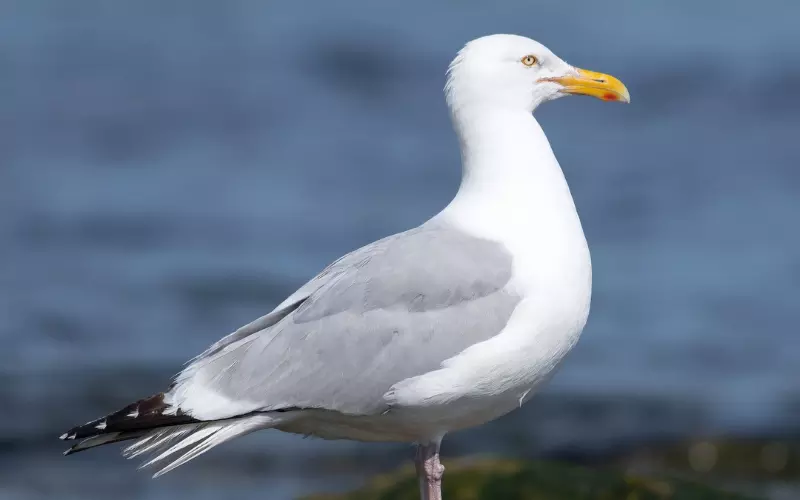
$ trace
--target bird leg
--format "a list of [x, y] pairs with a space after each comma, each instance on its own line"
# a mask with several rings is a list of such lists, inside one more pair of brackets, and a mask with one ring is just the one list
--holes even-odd
[[444, 466], [440, 463], [439, 454], [440, 442], [433, 442], [435, 443], [419, 444], [416, 451], [415, 464], [420, 486], [421, 500], [442, 500], [441, 488], [441, 484], [444, 471]]

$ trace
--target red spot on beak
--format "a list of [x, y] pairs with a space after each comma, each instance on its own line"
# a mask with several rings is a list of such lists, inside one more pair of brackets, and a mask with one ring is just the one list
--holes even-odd
[[615, 94], [608, 92], [603, 95], [603, 99], [607, 101], [614, 101], [618, 100], [618, 98]]

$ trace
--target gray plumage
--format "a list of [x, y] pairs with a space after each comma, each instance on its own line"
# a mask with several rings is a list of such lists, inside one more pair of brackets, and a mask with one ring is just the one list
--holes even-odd
[[469, 236], [441, 222], [431, 222], [415, 229], [385, 238], [344, 256], [313, 279], [275, 311], [227, 337], [193, 362], [177, 381], [203, 385], [207, 390], [231, 400], [252, 402], [252, 411], [320, 408], [353, 415], [370, 415], [385, 411], [389, 406], [383, 397], [394, 383], [438, 369], [443, 361], [501, 332], [520, 298], [505, 288], [512, 276], [512, 258], [501, 244]]

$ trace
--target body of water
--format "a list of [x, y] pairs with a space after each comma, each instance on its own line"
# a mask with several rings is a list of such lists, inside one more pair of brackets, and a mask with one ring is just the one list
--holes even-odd
[[446, 440], [445, 454], [487, 452], [532, 455], [563, 447], [591, 451], [620, 441], [651, 436], [797, 430], [800, 370], [800, 233], [797, 221], [800, 210], [800, 35], [796, 27], [800, 3], [786, 1], [670, 2], [488, 2], [468, 1], [344, 2], [9, 0], [0, 7], [0, 391], [5, 409], [0, 416], [0, 498], [288, 498], [296, 493], [348, 487], [412, 454], [406, 447], [322, 442], [272, 432], [225, 446], [154, 483], [109, 449], [62, 459], [56, 437], [66, 428], [163, 388], [182, 363], [221, 336], [265, 313], [334, 258], [375, 239], [419, 224], [449, 201], [459, 184], [459, 154], [441, 91], [446, 65], [466, 40], [497, 31], [536, 37], [572, 64], [617, 75], [630, 89], [633, 104], [624, 107], [576, 97], [545, 105], [537, 114], [569, 179], [592, 251], [595, 289], [592, 314], [581, 342], [542, 397], [499, 423]]

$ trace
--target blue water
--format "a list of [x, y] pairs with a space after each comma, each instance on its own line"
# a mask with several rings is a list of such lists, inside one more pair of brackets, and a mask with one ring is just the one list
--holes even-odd
[[[786, 1], [654, 2], [615, 0], [576, 3], [515, 1], [291, 2], [166, 0], [7, 0], [0, 5], [0, 396], [7, 407], [0, 417], [0, 498], [134, 498], [220, 498], [234, 484], [242, 498], [286, 498], [299, 492], [344, 488], [395, 464], [409, 452], [401, 447], [318, 442], [272, 433], [216, 451], [155, 484], [109, 450], [62, 460], [52, 439], [73, 424], [160, 389], [182, 363], [222, 335], [264, 313], [334, 258], [369, 241], [420, 223], [451, 199], [459, 180], [459, 156], [441, 93], [447, 63], [466, 40], [496, 31], [534, 36], [573, 64], [614, 74], [626, 83], [634, 101], [627, 107], [576, 97], [549, 104], [537, 112], [570, 183], [592, 251], [595, 288], [592, 315], [581, 342], [542, 398], [500, 425], [456, 436], [446, 444], [454, 455], [479, 451], [529, 454], [558, 444], [588, 448], [632, 436], [797, 429], [790, 409], [800, 401], [800, 349], [796, 326], [800, 321], [800, 146], [800, 32], [796, 27], [800, 3]], [[342, 467], [342, 455], [363, 457]]]

